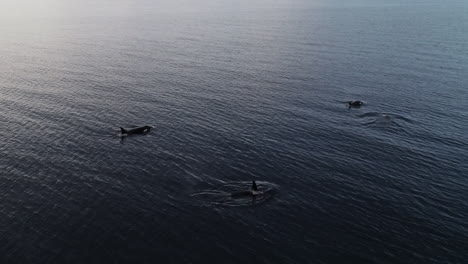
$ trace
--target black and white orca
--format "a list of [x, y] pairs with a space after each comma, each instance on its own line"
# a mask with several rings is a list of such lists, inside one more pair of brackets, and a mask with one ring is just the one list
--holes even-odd
[[349, 107], [359, 107], [365, 104], [363, 103], [365, 102], [358, 100], [352, 100], [354, 101], [349, 101], [348, 104]]
[[140, 127], [129, 129], [128, 130], [121, 127], [120, 127], [122, 136], [123, 135], [131, 135], [144, 134], [148, 134], [152, 128], [153, 127], [147, 126], [143, 126], [141, 127]]

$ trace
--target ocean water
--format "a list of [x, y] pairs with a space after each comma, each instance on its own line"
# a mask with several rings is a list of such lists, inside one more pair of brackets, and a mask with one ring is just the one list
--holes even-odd
[[[148, 0], [48, 1], [4, 0], [0, 6], [0, 214], [0, 263], [468, 263], [468, 4], [464, 1], [304, 1], [300, 0], [180, 1]], [[249, 189], [251, 179], [276, 191], [267, 199], [237, 201], [230, 206], [217, 203], [212, 197], [193, 195], [229, 187]], [[149, 135], [119, 138], [119, 127], [152, 125]], [[347, 108], [345, 101], [362, 99], [366, 104], [360, 108]]]

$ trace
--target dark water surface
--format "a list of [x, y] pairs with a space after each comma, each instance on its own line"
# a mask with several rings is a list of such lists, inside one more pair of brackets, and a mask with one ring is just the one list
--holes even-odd
[[[8, 0], [0, 15], [0, 130], [0, 263], [468, 263], [468, 4], [464, 1], [341, 1], [325, 2], [293, 0], [261, 1], [166, 1], [51, 1], [44, 5]], [[200, 202], [191, 195], [206, 190], [214, 190], [231, 183], [249, 183], [252, 179], [278, 187], [274, 197], [254, 206], [223, 207]], [[122, 143], [117, 135], [120, 126], [152, 125], [151, 134], [127, 138]], [[364, 99], [365, 107], [348, 109], [342, 101]]]

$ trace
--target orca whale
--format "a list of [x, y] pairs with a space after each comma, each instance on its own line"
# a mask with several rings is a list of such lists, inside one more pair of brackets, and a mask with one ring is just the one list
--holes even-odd
[[254, 196], [264, 193], [260, 191], [259, 192], [255, 181], [253, 179], [252, 184], [250, 190], [235, 192], [230, 195], [232, 198], [236, 198], [251, 197], [256, 197]]
[[145, 134], [149, 133], [152, 128], [153, 127], [147, 126], [141, 126], [143, 127], [139, 127], [127, 130], [121, 127], [120, 127], [122, 136], [123, 135], [132, 135], [141, 134]]
[[[249, 181], [243, 181], [241, 182], [230, 182], [225, 184], [214, 190], [206, 190], [190, 195], [198, 198], [200, 202], [207, 202], [211, 205], [230, 206], [236, 207], [241, 206], [249, 206], [262, 204], [275, 196], [278, 190], [278, 186], [272, 183], [261, 181], [258, 186], [255, 181], [251, 181], [251, 186]], [[250, 184], [251, 188], [247, 188]]]
[[349, 101], [348, 104], [349, 107], [359, 107], [365, 104], [364, 103], [363, 101], [356, 100], [352, 100], [354, 101]]

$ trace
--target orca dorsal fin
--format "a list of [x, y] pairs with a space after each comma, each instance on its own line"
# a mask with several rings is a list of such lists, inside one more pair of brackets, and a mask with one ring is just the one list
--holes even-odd
[[122, 134], [126, 134], [127, 132], [127, 130], [123, 129], [125, 128], [120, 127], [121, 131]]
[[252, 184], [251, 190], [258, 191], [258, 189], [255, 181], [253, 179]]

